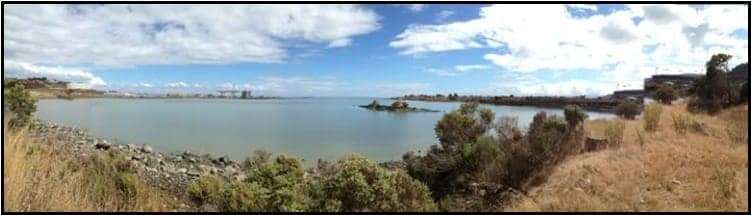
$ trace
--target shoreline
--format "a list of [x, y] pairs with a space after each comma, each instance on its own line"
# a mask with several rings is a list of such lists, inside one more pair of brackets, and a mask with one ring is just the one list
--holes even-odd
[[[73, 126], [63, 125], [39, 119], [34, 119], [33, 126], [28, 129], [28, 135], [32, 138], [46, 142], [62, 144], [78, 157], [86, 158], [95, 153], [115, 153], [120, 155], [133, 165], [139, 174], [145, 178], [147, 182], [154, 186], [171, 192], [182, 197], [188, 185], [193, 181], [204, 175], [212, 175], [228, 181], [242, 181], [247, 177], [241, 161], [234, 160], [226, 155], [220, 157], [209, 153], [200, 154], [187, 150], [167, 152], [154, 150], [149, 144], [142, 144], [116, 143], [110, 138], [104, 138], [93, 135], [84, 129]], [[401, 169], [406, 168], [402, 160], [388, 160], [386, 161], [377, 161], [378, 165], [390, 169]], [[320, 158], [312, 161], [306, 169], [315, 167], [320, 160], [329, 161]], [[269, 152], [274, 156], [273, 152]]]
[[35, 119], [34, 126], [28, 129], [28, 134], [31, 138], [39, 140], [43, 143], [63, 144], [70, 152], [81, 158], [87, 158], [96, 153], [114, 153], [126, 159], [136, 170], [138, 175], [142, 177], [151, 185], [183, 197], [188, 185], [194, 180], [205, 175], [211, 175], [222, 178], [228, 181], [239, 181], [245, 178], [246, 174], [240, 163], [231, 159], [227, 156], [217, 157], [210, 154], [199, 155], [186, 150], [182, 152], [162, 152], [153, 150], [148, 144], [138, 145], [113, 143], [108, 139], [95, 136], [84, 129], [71, 126], [61, 125], [41, 120]]

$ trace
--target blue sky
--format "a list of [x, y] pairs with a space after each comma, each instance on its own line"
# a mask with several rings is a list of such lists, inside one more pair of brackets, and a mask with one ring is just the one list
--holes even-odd
[[741, 5], [701, 6], [667, 5], [451, 5], [183, 5], [179, 6], [127, 5], [82, 6], [78, 5], [5, 5], [4, 75], [22, 77], [43, 76], [70, 81], [78, 87], [149, 93], [182, 92], [213, 92], [219, 89], [251, 89], [257, 95], [280, 96], [396, 96], [411, 93], [450, 93], [490, 95], [603, 95], [619, 89], [640, 88], [644, 78], [656, 73], [702, 73], [704, 62], [714, 53], [722, 52], [734, 55], [731, 66], [748, 61], [748, 7]]

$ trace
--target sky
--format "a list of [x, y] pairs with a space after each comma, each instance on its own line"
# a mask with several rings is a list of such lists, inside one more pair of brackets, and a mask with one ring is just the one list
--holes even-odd
[[16, 5], [7, 4], [3, 16], [3, 72], [6, 77], [44, 77], [71, 82], [72, 87], [143, 93], [209, 93], [224, 89], [252, 90], [254, 95], [277, 96], [312, 96], [383, 97], [417, 94], [457, 93], [461, 95], [527, 95], [602, 96], [617, 90], [642, 88], [643, 79], [655, 74], [704, 73], [704, 63], [715, 53], [732, 54], [731, 67], [748, 61], [748, 7], [744, 5], [489, 5], [485, 4], [375, 5]]

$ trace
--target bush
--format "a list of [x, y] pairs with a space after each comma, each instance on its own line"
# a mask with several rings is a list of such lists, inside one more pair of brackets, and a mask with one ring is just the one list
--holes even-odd
[[743, 84], [740, 90], [740, 98], [739, 103], [748, 102], [749, 96], [748, 82], [747, 82]]
[[626, 119], [635, 119], [635, 117], [641, 113], [641, 110], [640, 105], [633, 101], [629, 100], [623, 100], [617, 107], [616, 105], [615, 114], [619, 116]]
[[253, 157], [249, 157], [244, 160], [241, 166], [242, 169], [246, 171], [250, 170], [253, 168], [258, 167], [267, 163], [269, 160], [272, 154], [270, 152], [263, 150], [256, 150], [254, 151], [254, 155]]
[[267, 190], [258, 184], [256, 183], [249, 183], [237, 182], [229, 185], [223, 192], [223, 203], [222, 205], [224, 210], [234, 212], [240, 212], [267, 211], [266, 207], [267, 205]]
[[656, 131], [659, 125], [659, 123], [662, 111], [662, 105], [661, 105], [657, 103], [652, 103], [645, 108], [644, 119], [644, 124], [646, 132], [647, 131]]
[[23, 127], [29, 124], [32, 116], [32, 113], [36, 111], [36, 105], [37, 99], [31, 96], [32, 95], [28, 91], [24, 89], [23, 85], [19, 84], [12, 84], [7, 92], [4, 96], [4, 101], [6, 102], [7, 108], [12, 114], [10, 119], [8, 123], [10, 127]]
[[135, 174], [128, 172], [117, 172], [115, 179], [116, 185], [123, 195], [124, 201], [128, 202], [132, 200], [136, 197], [137, 191], [136, 182], [137, 184], [137, 179]]
[[579, 106], [575, 105], [568, 105], [564, 107], [564, 115], [569, 127], [574, 128], [578, 128], [581, 124], [588, 116], [585, 111], [580, 108]]
[[211, 204], [218, 205], [222, 203], [222, 198], [224, 186], [222, 181], [216, 177], [212, 176], [201, 176], [199, 179], [193, 182], [188, 186], [187, 191], [188, 195], [192, 198], [197, 201], [201, 204]]
[[318, 185], [321, 189], [313, 207], [319, 210], [328, 209], [335, 209], [339, 211], [425, 211], [434, 210], [435, 206], [425, 185], [413, 179], [401, 172], [395, 172], [384, 169], [373, 162], [356, 155], [353, 155], [337, 162], [334, 167], [338, 170], [333, 175], [321, 177]]
[[297, 159], [283, 155], [279, 155], [273, 162], [265, 164], [258, 168], [251, 169], [244, 183], [257, 184], [265, 189], [265, 202], [268, 204], [264, 207], [266, 211], [302, 211], [306, 210], [306, 197], [304, 193], [304, 185], [303, 176], [304, 172], [301, 164]]
[[679, 134], [684, 134], [688, 131], [699, 133], [706, 134], [706, 132], [703, 125], [694, 118], [686, 114], [678, 114], [674, 114], [672, 117], [674, 130]]
[[478, 110], [478, 103], [471, 102], [473, 103], [466, 103], [461, 105], [459, 110], [456, 110], [444, 115], [441, 120], [438, 121], [434, 130], [444, 150], [453, 150], [457, 145], [475, 141], [488, 130], [493, 119], [493, 114], [491, 110], [483, 108]]
[[495, 125], [494, 123], [494, 128], [500, 141], [505, 141], [509, 140], [514, 141], [521, 139], [522, 134], [518, 126], [518, 122], [517, 118], [513, 117], [502, 116], [497, 119]]
[[677, 93], [671, 86], [665, 85], [662, 85], [658, 86], [655, 92], [655, 96], [656, 100], [664, 104], [670, 105], [673, 101], [677, 99]]
[[694, 111], [706, 112], [712, 114], [719, 112], [722, 108], [727, 107], [732, 104], [733, 100], [730, 83], [727, 79], [726, 74], [728, 67], [727, 63], [732, 56], [725, 54], [717, 54], [712, 56], [710, 60], [706, 64], [706, 74], [698, 79], [695, 83], [693, 91], [696, 97], [689, 102], [689, 110]]
[[615, 145], [619, 145], [622, 144], [623, 137], [625, 128], [625, 122], [622, 120], [618, 119], [614, 119], [608, 121], [605, 126], [604, 134], [609, 144]]

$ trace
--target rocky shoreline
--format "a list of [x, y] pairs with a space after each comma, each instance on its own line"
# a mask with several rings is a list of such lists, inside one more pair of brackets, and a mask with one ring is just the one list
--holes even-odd
[[32, 138], [37, 139], [40, 143], [53, 144], [64, 144], [71, 152], [81, 158], [86, 158], [97, 153], [115, 153], [125, 158], [144, 180], [153, 186], [173, 193], [177, 196], [182, 197], [188, 185], [194, 180], [204, 175], [213, 175], [229, 181], [236, 181], [243, 180], [246, 175], [239, 162], [231, 160], [228, 156], [218, 157], [213, 157], [209, 154], [199, 155], [187, 151], [176, 153], [155, 152], [150, 145], [116, 144], [109, 140], [93, 136], [83, 129], [41, 121], [37, 121], [31, 129], [29, 133]]

